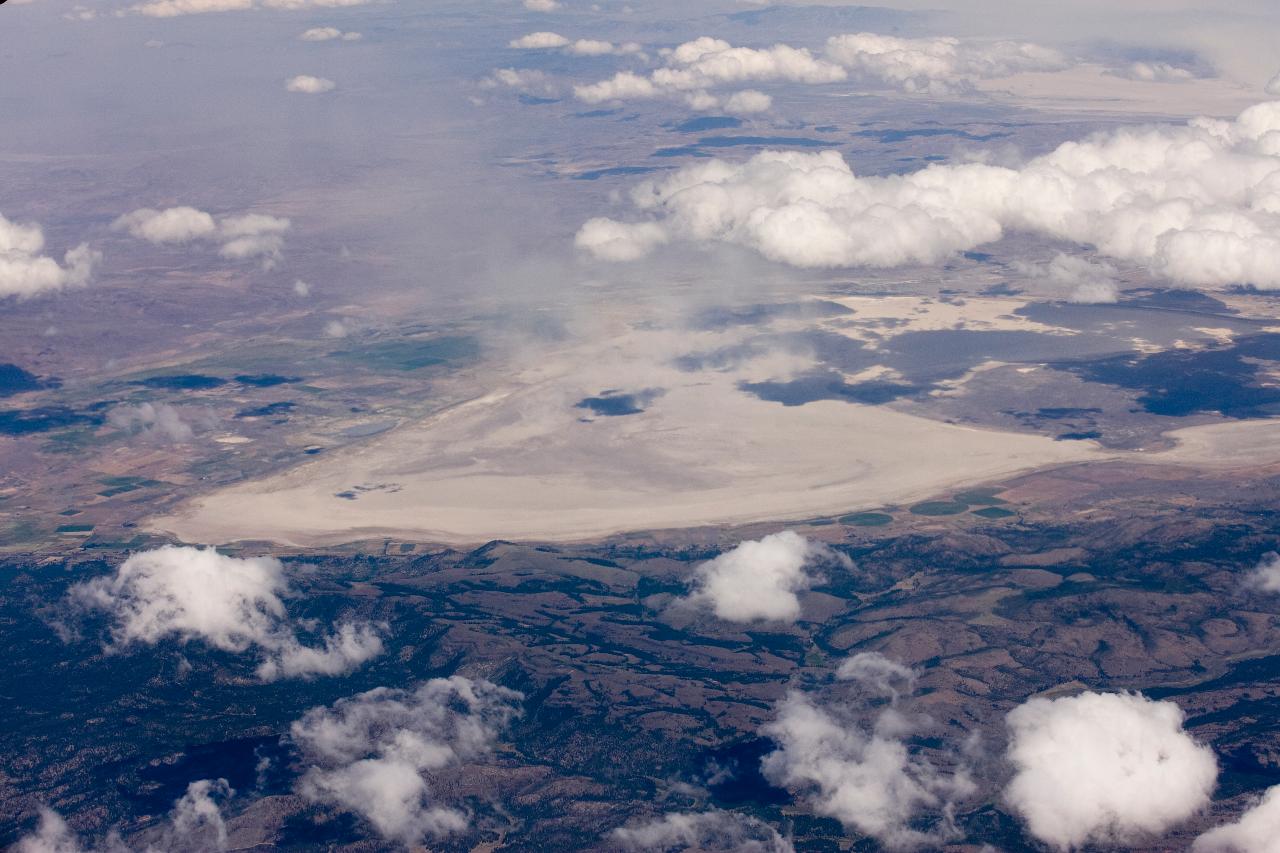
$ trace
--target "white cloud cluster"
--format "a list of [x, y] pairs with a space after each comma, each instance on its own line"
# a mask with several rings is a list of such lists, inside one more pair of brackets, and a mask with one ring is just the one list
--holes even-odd
[[1010, 739], [1007, 756], [1017, 772], [1004, 793], [1006, 801], [1025, 819], [1032, 836], [1061, 850], [1077, 848], [1089, 842], [1122, 844], [1145, 835], [1157, 835], [1186, 819], [1207, 804], [1217, 779], [1217, 763], [1211, 750], [1197, 742], [1182, 729], [1183, 713], [1175, 703], [1154, 701], [1138, 694], [1087, 693], [1055, 699], [1035, 698], [1012, 710], [1006, 718]]
[[113, 619], [110, 650], [136, 643], [152, 645], [171, 637], [185, 643], [196, 639], [223, 651], [242, 652], [257, 647], [263, 658], [256, 672], [262, 680], [342, 674], [352, 671], [384, 650], [379, 632], [372, 624], [345, 622], [324, 638], [322, 648], [304, 646], [297, 637], [296, 626], [289, 619], [281, 596], [288, 591], [281, 561], [270, 557], [240, 559], [219, 554], [212, 548], [166, 546], [133, 554], [114, 573], [73, 586], [68, 594], [75, 605], [90, 610], [106, 611]]
[[555, 49], [567, 46], [571, 43], [567, 37], [553, 32], [541, 31], [530, 33], [510, 41], [508, 46], [514, 49], [533, 50]]
[[194, 436], [193, 428], [182, 416], [177, 407], [163, 403], [156, 404], [145, 402], [140, 404], [115, 406], [110, 412], [107, 421], [111, 427], [133, 434], [156, 440], [178, 443], [190, 442]]
[[1280, 73], [1278, 73], [1270, 79], [1264, 87], [1264, 91], [1267, 95], [1276, 96], [1280, 96]]
[[772, 106], [772, 97], [759, 91], [747, 89], [736, 92], [723, 101], [721, 107], [724, 112], [733, 115], [748, 115], [768, 111]]
[[548, 76], [543, 72], [533, 69], [498, 68], [494, 70], [489, 77], [482, 80], [480, 84], [482, 88], [491, 89], [502, 87], [509, 88], [524, 92], [536, 92], [543, 95], [556, 95], [556, 87]]
[[[175, 804], [158, 838], [149, 843], [141, 853], [158, 853], [162, 851], [185, 850], [223, 851], [227, 849], [227, 828], [217, 802], [235, 795], [225, 779], [210, 780], [206, 779], [190, 783], [184, 795]], [[37, 831], [19, 840], [14, 849], [18, 853], [130, 853], [130, 849], [114, 832], [101, 847], [86, 847], [59, 814], [47, 808], [42, 808]]]
[[1119, 76], [1146, 82], [1183, 82], [1195, 79], [1195, 74], [1189, 69], [1163, 62], [1136, 61], [1114, 72]]
[[1280, 786], [1274, 786], [1268, 790], [1258, 802], [1245, 812], [1237, 822], [1210, 830], [1197, 838], [1192, 847], [1193, 853], [1277, 853], [1280, 849]]
[[774, 829], [756, 818], [728, 811], [713, 809], [705, 812], [673, 813], [645, 822], [635, 823], [615, 830], [611, 835], [612, 840], [625, 849], [639, 851], [666, 851], [685, 850], [708, 851], [732, 851], [736, 853], [793, 853], [794, 847]]
[[[736, 47], [725, 41], [709, 37], [702, 37], [678, 46], [666, 54], [667, 64], [645, 76], [629, 72], [620, 72], [610, 79], [574, 87], [575, 96], [586, 103], [677, 96], [682, 96], [694, 109], [717, 109], [721, 102], [707, 91], [712, 88], [750, 82], [830, 83], [846, 79], [848, 73], [836, 64], [816, 57], [806, 49], [779, 44], [763, 49]], [[763, 93], [757, 93], [754, 101], [759, 104]]]
[[128, 7], [127, 12], [151, 17], [168, 18], [189, 15], [252, 10], [262, 8], [276, 10], [292, 11], [316, 8], [334, 8], [364, 5], [371, 0], [152, 0]]
[[486, 755], [500, 732], [517, 713], [520, 694], [489, 682], [456, 676], [424, 682], [413, 691], [380, 688], [337, 701], [332, 707], [312, 709], [291, 726], [291, 737], [310, 765], [298, 785], [299, 793], [313, 801], [337, 805], [363, 816], [381, 835], [413, 847], [427, 836], [442, 836], [465, 829], [469, 819], [462, 810], [434, 802], [425, 777], [433, 772]]
[[336, 86], [333, 80], [309, 75], [297, 75], [286, 80], [285, 87], [288, 92], [306, 94], [320, 94], [333, 90]]
[[977, 80], [1000, 78], [1027, 71], [1056, 71], [1067, 67], [1067, 59], [1057, 51], [1036, 44], [1002, 41], [993, 43], [966, 41], [948, 37], [910, 39], [867, 33], [834, 36], [826, 43], [826, 55], [848, 71], [859, 82], [882, 85], [912, 93], [943, 95], [971, 89]]
[[312, 42], [320, 42], [338, 40], [350, 42], [360, 40], [363, 35], [359, 32], [349, 31], [345, 32], [335, 27], [318, 27], [308, 29], [299, 35], [300, 40]]
[[523, 5], [527, 10], [539, 12], [550, 12], [555, 11], [561, 8], [561, 4], [556, 0], [523, 0]]
[[20, 839], [14, 848], [15, 853], [89, 853], [59, 814], [47, 808], [42, 808], [40, 812], [39, 823], [35, 832]]
[[748, 247], [773, 260], [801, 267], [891, 267], [910, 263], [929, 264], [998, 239], [1008, 232], [1022, 232], [1091, 246], [1107, 257], [1143, 264], [1154, 273], [1181, 284], [1208, 286], [1251, 284], [1263, 289], [1280, 289], [1280, 101], [1252, 106], [1233, 121], [1198, 118], [1183, 126], [1125, 128], [1067, 144], [1016, 169], [975, 163], [934, 165], [913, 173], [880, 177], [857, 177], [838, 152], [765, 151], [740, 164], [714, 159], [688, 166], [666, 177], [642, 183], [632, 192], [632, 202], [652, 219], [629, 225], [606, 219], [591, 219], [577, 234], [577, 245], [607, 260], [635, 259], [666, 240], [722, 241]]
[[154, 244], [185, 244], [199, 241], [220, 243], [219, 253], [224, 257], [235, 260], [261, 258], [270, 264], [279, 258], [284, 244], [284, 234], [291, 226], [290, 219], [255, 213], [217, 217], [189, 206], [178, 206], [160, 210], [142, 208], [118, 217], [112, 224], [112, 230], [127, 232], [132, 236]]
[[554, 32], [540, 31], [531, 33], [510, 41], [508, 46], [514, 49], [535, 50], [561, 49], [568, 54], [582, 56], [624, 55], [641, 54], [642, 48], [639, 44], [632, 42], [616, 45], [608, 41], [592, 39], [581, 39], [573, 40]]
[[820, 543], [812, 541], [790, 530], [765, 536], [759, 540], [749, 540], [697, 567], [692, 583], [696, 589], [681, 602], [710, 607], [718, 618], [734, 622], [748, 622], [764, 620], [793, 621], [801, 615], [797, 592], [808, 589], [815, 579], [806, 569], [815, 562], [825, 561], [851, 567], [848, 557]]
[[854, 681], [876, 694], [887, 697], [896, 702], [905, 693], [910, 693], [914, 688], [917, 673], [912, 669], [896, 662], [877, 652], [862, 652], [847, 659], [837, 668], [836, 679], [844, 681]]
[[[869, 730], [861, 726], [846, 703], [820, 704], [794, 690], [779, 705], [777, 718], [762, 731], [780, 745], [778, 750], [764, 757], [761, 768], [772, 783], [805, 791], [809, 807], [893, 849], [934, 847], [957, 834], [953, 816], [955, 803], [974, 794], [976, 788], [964, 766], [946, 773], [911, 751], [904, 739], [914, 731], [911, 721], [897, 710], [897, 696], [878, 716]], [[852, 659], [842, 677], [874, 685], [905, 678], [911, 671], [875, 654]], [[921, 829], [916, 823], [925, 814], [933, 818], [933, 826]]]
[[969, 90], [980, 80], [999, 78], [1026, 71], [1055, 71], [1068, 67], [1068, 60], [1057, 51], [1032, 43], [964, 41], [949, 37], [909, 39], [868, 33], [836, 35], [826, 41], [824, 56], [816, 56], [808, 50], [779, 43], [767, 48], [739, 47], [721, 39], [705, 36], [682, 44], [666, 53], [666, 65], [644, 76], [623, 71], [608, 79], [574, 87], [576, 97], [587, 102], [681, 96], [696, 109], [713, 109], [720, 103], [709, 91], [718, 87], [749, 82], [783, 82], [807, 84], [828, 84], [853, 80], [864, 86], [884, 87], [938, 96]]
[[85, 286], [91, 278], [95, 266], [101, 259], [101, 254], [89, 248], [88, 244], [81, 244], [66, 253], [62, 265], [44, 254], [44, 235], [39, 225], [33, 223], [23, 224], [12, 222], [0, 214], [0, 298], [11, 296], [26, 298], [71, 287]]
[[1250, 587], [1265, 592], [1280, 592], [1280, 554], [1272, 552], [1265, 555], [1247, 577], [1247, 583]]
[[1115, 303], [1118, 299], [1118, 288], [1114, 280], [1117, 271], [1114, 266], [1104, 261], [1093, 261], [1059, 252], [1052, 260], [1044, 264], [1016, 262], [1012, 265], [1016, 270], [1033, 278], [1045, 281], [1064, 291], [1067, 301], [1079, 304], [1098, 304]]

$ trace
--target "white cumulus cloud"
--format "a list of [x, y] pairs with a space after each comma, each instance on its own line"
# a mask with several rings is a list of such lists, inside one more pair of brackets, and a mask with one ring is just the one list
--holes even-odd
[[1246, 583], [1250, 586], [1264, 592], [1280, 592], [1280, 554], [1272, 552], [1265, 555], [1248, 575]]
[[588, 103], [598, 103], [606, 101], [651, 98], [667, 95], [697, 95], [712, 87], [752, 81], [811, 83], [829, 83], [846, 79], [847, 73], [840, 66], [814, 56], [806, 49], [779, 44], [763, 49], [736, 47], [725, 41], [709, 37], [702, 37], [678, 46], [667, 54], [667, 65], [643, 76], [628, 72], [621, 72], [606, 80], [574, 87], [575, 97]]
[[640, 45], [633, 42], [629, 42], [618, 45], [608, 41], [595, 39], [577, 39], [564, 48], [567, 53], [580, 56], [629, 55], [641, 53], [642, 49]]
[[333, 8], [363, 5], [370, 0], [260, 0], [187, 0], [153, 0], [128, 7], [127, 12], [151, 17], [168, 18], [188, 15], [243, 11], [261, 8], [290, 11], [318, 8]]
[[115, 573], [72, 586], [69, 595], [72, 603], [84, 609], [107, 612], [112, 618], [110, 651], [137, 643], [151, 645], [172, 637], [182, 642], [200, 641], [220, 650], [239, 653], [258, 648], [262, 660], [257, 671], [262, 680], [340, 674], [352, 671], [384, 650], [379, 630], [369, 623], [344, 622], [323, 639], [321, 648], [304, 646], [298, 639], [296, 626], [288, 617], [282, 597], [289, 591], [282, 563], [273, 557], [239, 558], [224, 556], [212, 548], [168, 546], [133, 554], [120, 565]]
[[772, 105], [772, 98], [767, 94], [754, 90], [744, 90], [733, 94], [724, 101], [723, 110], [731, 115], [744, 115], [768, 111]]
[[542, 31], [531, 33], [510, 41], [508, 46], [515, 49], [535, 50], [560, 48], [570, 44], [570, 40], [564, 36], [553, 32]]
[[639, 44], [631, 42], [617, 45], [609, 41], [583, 38], [572, 40], [556, 32], [539, 31], [511, 40], [508, 44], [509, 48], [525, 50], [561, 50], [565, 53], [578, 56], [631, 55], [642, 53], [642, 48]]
[[356, 41], [362, 38], [362, 33], [351, 31], [346, 32], [334, 27], [318, 27], [309, 29], [299, 35], [300, 40], [312, 42], [320, 42], [336, 40], [349, 41]]
[[1212, 829], [1197, 838], [1192, 847], [1193, 853], [1278, 853], [1280, 849], [1280, 786], [1274, 786], [1266, 791], [1262, 798], [1244, 813], [1237, 822]]
[[854, 81], [865, 87], [886, 88], [932, 95], [946, 95], [973, 89], [977, 81], [1005, 77], [1025, 71], [1056, 71], [1068, 67], [1068, 60], [1059, 52], [1036, 44], [1004, 41], [982, 42], [945, 37], [910, 39], [867, 33], [836, 35], [827, 40], [823, 57], [804, 49], [780, 43], [764, 48], [735, 46], [722, 39], [705, 36], [684, 43], [664, 53], [667, 64], [645, 76], [623, 71], [608, 79], [574, 87], [575, 95], [587, 103], [681, 95], [694, 104], [707, 103], [707, 89], [747, 82], [784, 82], [815, 85]]
[[334, 89], [336, 85], [333, 80], [309, 75], [296, 75], [286, 81], [285, 87], [287, 91], [294, 93], [311, 94], [318, 94], [328, 92]]
[[1112, 73], [1131, 79], [1147, 82], [1184, 82], [1195, 78], [1195, 73], [1189, 69], [1163, 62], [1136, 61]]
[[1006, 719], [1010, 740], [1006, 756], [1017, 772], [1004, 793], [1006, 801], [1023, 817], [1032, 836], [1063, 851], [1091, 842], [1118, 844], [1167, 831], [1206, 805], [1215, 785], [1218, 771], [1214, 753], [1182, 730], [1184, 715], [1175, 703], [1150, 700], [1140, 694], [1086, 693], [1055, 699], [1033, 698], [1010, 712]]
[[[898, 694], [891, 691], [892, 700], [868, 728], [858, 721], [852, 703], [836, 701], [822, 704], [798, 691], [791, 691], [778, 707], [776, 719], [761, 730], [780, 746], [764, 758], [761, 766], [767, 778], [775, 784], [799, 790], [815, 813], [836, 818], [848, 828], [872, 837], [890, 849], [934, 848], [957, 835], [953, 815], [955, 803], [972, 796], [976, 788], [963, 764], [950, 772], [937, 767], [910, 749], [906, 740], [916, 729], [911, 720], [897, 709]], [[874, 654], [854, 658], [841, 668], [842, 678], [863, 682], [863, 686], [902, 681], [910, 689], [910, 670]], [[932, 824], [921, 828], [918, 820], [928, 818]]]
[[313, 801], [337, 805], [362, 816], [383, 836], [413, 847], [429, 836], [441, 837], [467, 828], [468, 816], [457, 808], [439, 803], [428, 786], [429, 774], [485, 756], [501, 731], [519, 711], [520, 694], [489, 682], [457, 676], [426, 681], [414, 690], [379, 688], [309, 711], [291, 726], [291, 736], [309, 766], [298, 784], [299, 793]]
[[523, 6], [528, 10], [540, 12], [550, 12], [555, 11], [561, 8], [561, 4], [555, 0], [523, 0]]
[[668, 851], [685, 850], [708, 851], [732, 851], [736, 853], [793, 853], [794, 847], [774, 829], [758, 819], [733, 812], [713, 809], [705, 812], [672, 813], [647, 821], [636, 822], [615, 830], [611, 835], [612, 839], [625, 849], [637, 851]]
[[728, 621], [745, 622], [764, 620], [793, 621], [800, 616], [800, 603], [796, 593], [809, 588], [815, 578], [807, 569], [817, 562], [830, 562], [848, 567], [852, 565], [847, 557], [820, 543], [809, 540], [791, 530], [766, 536], [759, 540], [748, 540], [698, 567], [693, 578], [694, 591], [683, 601], [710, 607], [717, 617]]
[[993, 43], [964, 41], [948, 37], [908, 39], [868, 33], [833, 36], [826, 44], [826, 57], [848, 70], [857, 81], [885, 86], [913, 93], [944, 95], [973, 88], [977, 80], [1006, 77], [1023, 71], [1055, 71], [1067, 67], [1067, 60], [1057, 51], [1034, 44], [1002, 41]]
[[[147, 845], [140, 853], [175, 850], [194, 850], [223, 851], [227, 849], [227, 830], [218, 802], [235, 795], [225, 779], [211, 780], [207, 779], [190, 783], [184, 795], [175, 804], [157, 838]], [[13, 849], [18, 853], [131, 853], [131, 848], [124, 844], [116, 833], [112, 833], [102, 845], [85, 845], [68, 826], [63, 818], [51, 809], [41, 808], [37, 831], [20, 839]]]
[[190, 423], [185, 420], [177, 407], [163, 403], [144, 402], [140, 404], [119, 405], [113, 408], [108, 415], [108, 424], [117, 429], [157, 440], [178, 443], [186, 443], [193, 439], [194, 431]]
[[94, 268], [101, 260], [101, 254], [84, 243], [65, 253], [62, 266], [52, 258], [44, 255], [44, 235], [40, 226], [33, 223], [24, 224], [12, 222], [0, 214], [0, 298], [14, 296], [20, 299], [86, 285], [92, 276]]
[[669, 241], [668, 230], [657, 223], [624, 224], [607, 218], [595, 218], [585, 223], [576, 234], [575, 243], [578, 247], [588, 251], [596, 257], [608, 261], [631, 261], [641, 258], [657, 245]]
[[481, 88], [492, 89], [503, 87], [523, 92], [551, 96], [557, 94], [557, 87], [553, 80], [544, 72], [534, 69], [498, 68], [480, 82]]
[[877, 652], [862, 652], [854, 655], [841, 663], [836, 673], [837, 680], [857, 682], [869, 691], [890, 698], [896, 702], [900, 696], [913, 690], [917, 674], [913, 669], [896, 662]]
[[199, 239], [211, 238], [217, 234], [217, 225], [212, 215], [189, 206], [178, 206], [162, 210], [143, 208], [117, 218], [112, 227], [116, 230], [126, 230], [133, 236], [154, 243], [181, 243]]
[[1114, 280], [1117, 271], [1114, 266], [1104, 261], [1095, 261], [1059, 252], [1052, 260], [1045, 264], [1015, 262], [1013, 266], [1025, 275], [1048, 282], [1063, 291], [1063, 296], [1070, 302], [1081, 304], [1115, 303], [1118, 298], [1118, 288]]
[[132, 236], [154, 244], [186, 244], [194, 242], [215, 242], [220, 244], [219, 253], [224, 257], [235, 260], [261, 258], [269, 265], [279, 259], [284, 245], [284, 234], [292, 227], [288, 218], [252, 213], [216, 217], [204, 211], [188, 206], [179, 206], [161, 210], [142, 208], [118, 217], [112, 224], [112, 230], [127, 232]]
[[1094, 247], [1106, 257], [1138, 263], [1177, 283], [1205, 286], [1251, 284], [1261, 289], [1280, 289], [1280, 101], [1252, 106], [1233, 121], [1198, 119], [1183, 126], [1127, 128], [1065, 144], [1017, 169], [974, 163], [935, 165], [905, 175], [858, 177], [838, 152], [765, 151], [739, 164], [715, 159], [694, 164], [661, 179], [642, 182], [632, 193], [633, 204], [651, 218], [633, 225], [597, 217], [578, 233], [578, 245], [607, 260], [632, 260], [667, 240], [720, 241], [749, 247], [770, 259], [800, 267], [891, 267], [910, 263], [931, 264], [1017, 231]]

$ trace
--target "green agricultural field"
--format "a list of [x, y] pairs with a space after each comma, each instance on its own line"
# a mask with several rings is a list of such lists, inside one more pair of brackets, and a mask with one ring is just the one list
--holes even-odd
[[870, 527], [875, 527], [887, 525], [893, 521], [893, 517], [889, 514], [877, 512], [865, 512], [843, 516], [838, 519], [839, 523], [851, 526]]
[[912, 514], [923, 516], [943, 516], [956, 515], [967, 511], [969, 507], [968, 503], [960, 501], [943, 501], [928, 501], [914, 505], [909, 509]]

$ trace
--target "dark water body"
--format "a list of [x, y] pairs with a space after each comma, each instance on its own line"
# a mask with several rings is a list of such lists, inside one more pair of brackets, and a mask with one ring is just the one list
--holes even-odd
[[780, 319], [814, 319], [852, 315], [854, 311], [838, 303], [824, 300], [813, 300], [794, 303], [772, 304], [759, 304], [739, 308], [725, 307], [715, 307], [698, 312], [691, 323], [693, 327], [700, 330], [720, 330], [741, 325], [758, 325]]
[[620, 166], [600, 169], [584, 172], [574, 176], [574, 180], [594, 181], [606, 177], [636, 175], [659, 171], [658, 167], [646, 166]]
[[0, 411], [0, 434], [11, 435], [23, 435], [47, 432], [66, 427], [98, 427], [105, 421], [102, 415], [59, 406], [52, 406], [21, 410]]
[[1013, 330], [991, 331], [950, 329], [931, 331], [909, 331], [896, 336], [885, 343], [881, 348], [889, 354], [883, 361], [912, 381], [922, 383], [961, 376], [973, 367], [990, 360], [1016, 364], [1047, 361], [1091, 355], [1107, 355], [1130, 349], [1107, 337], [1088, 335], [1065, 336]]
[[208, 390], [226, 385], [227, 380], [219, 377], [197, 374], [177, 374], [175, 375], [154, 376], [133, 383], [150, 388], [166, 390]]
[[[140, 811], [158, 814], [166, 812], [185, 792], [188, 784], [193, 780], [224, 778], [236, 792], [253, 792], [268, 795], [289, 793], [291, 776], [286, 773], [289, 751], [281, 745], [279, 736], [265, 736], [188, 746], [176, 760], [144, 767], [137, 773], [143, 786], [126, 791], [126, 798], [140, 806]], [[258, 765], [263, 758], [268, 762], [259, 787]]]
[[830, 141], [804, 137], [736, 136], [712, 136], [702, 138], [697, 141], [696, 145], [706, 148], [722, 148], [744, 146], [776, 146], [799, 147], [830, 147], [836, 144]]
[[899, 373], [907, 383], [922, 388], [940, 381], [959, 377], [978, 365], [990, 360], [1016, 364], [1113, 354], [1129, 350], [1109, 337], [1087, 334], [1068, 336], [1025, 331], [998, 331], [947, 329], [904, 332], [885, 340], [877, 350], [871, 350], [858, 341], [836, 333], [822, 331], [798, 333], [773, 338], [792, 352], [812, 352], [820, 361], [844, 372], [854, 373], [872, 366], [884, 365]]
[[664, 389], [646, 389], [636, 392], [626, 393], [614, 390], [602, 392], [600, 396], [584, 398], [576, 404], [574, 408], [585, 409], [598, 416], [611, 417], [633, 415], [644, 411], [653, 401], [664, 393]]
[[835, 146], [834, 142], [806, 137], [726, 136], [703, 137], [690, 145], [657, 149], [651, 157], [709, 156], [705, 149], [718, 149], [743, 146], [764, 147], [809, 148], [823, 148]]
[[974, 134], [964, 130], [947, 128], [917, 128], [902, 130], [893, 129], [881, 130], [866, 130], [855, 132], [851, 135], [860, 138], [868, 138], [884, 144], [898, 143], [914, 138], [951, 137], [959, 138], [971, 141], [987, 141], [1012, 136], [1010, 132], [994, 132], [983, 134]]
[[[748, 383], [742, 390], [794, 406], [820, 399], [852, 399], [859, 402], [880, 403], [933, 390], [938, 382], [959, 377], [988, 359], [1016, 364], [1049, 362], [1091, 355], [1115, 355], [1118, 345], [1112, 339], [1093, 335], [1064, 336], [1021, 331], [979, 331], [957, 330], [906, 332], [885, 340], [878, 349], [869, 348], [863, 342], [834, 332], [818, 331], [760, 335], [756, 338], [711, 351], [689, 353], [675, 360], [682, 370], [726, 369], [773, 350], [810, 356], [827, 367], [788, 382]], [[889, 367], [904, 378], [897, 382], [847, 383], [838, 373], [855, 373], [876, 366]], [[768, 315], [763, 312], [711, 315], [701, 322], [705, 328], [723, 327], [738, 322], [748, 323]]]
[[727, 19], [738, 24], [761, 28], [764, 32], [758, 33], [757, 37], [771, 39], [770, 43], [788, 38], [810, 38], [813, 32], [835, 33], [840, 32], [894, 32], [907, 22], [916, 19], [916, 13], [876, 7], [869, 5], [837, 6], [811, 6], [780, 4], [757, 10], [746, 10], [729, 14]]
[[0, 364], [0, 397], [5, 397], [24, 392], [43, 389], [50, 386], [33, 374], [13, 364]]
[[443, 336], [430, 338], [405, 338], [375, 342], [329, 353], [330, 357], [353, 361], [375, 370], [387, 369], [409, 371], [430, 367], [456, 365], [471, 361], [479, 356], [480, 346], [475, 338], [464, 336]]
[[1262, 334], [1240, 339], [1228, 346], [1203, 350], [1169, 350], [1148, 354], [1119, 356], [1090, 362], [1051, 365], [1089, 381], [1139, 391], [1138, 403], [1149, 413], [1178, 417], [1200, 413], [1215, 413], [1238, 419], [1270, 417], [1280, 413], [1280, 389], [1261, 385], [1263, 367], [1254, 360], [1280, 361], [1280, 334]]
[[731, 116], [702, 116], [689, 119], [676, 125], [674, 129], [679, 132], [686, 133], [697, 133], [717, 130], [738, 128], [743, 124], [742, 120]]
[[1206, 293], [1190, 290], [1160, 290], [1128, 296], [1117, 304], [1127, 307], [1136, 307], [1186, 311], [1214, 314], [1229, 314], [1236, 313], [1224, 303]]
[[1114, 352], [1132, 349], [1131, 338], [1141, 338], [1163, 348], [1170, 348], [1182, 340], [1205, 340], [1205, 334], [1196, 330], [1207, 325], [1226, 328], [1239, 335], [1256, 334], [1264, 323], [1192, 309], [1129, 303], [1089, 305], [1060, 302], [1033, 302], [1014, 310], [1014, 314], [1039, 322], [1074, 330], [1109, 339], [1115, 343]]
[[292, 377], [274, 374], [241, 374], [234, 377], [235, 381], [241, 384], [259, 388], [273, 387], [283, 384], [290, 384], [297, 383], [302, 381], [300, 377]]
[[744, 382], [738, 384], [739, 389], [766, 401], [780, 403], [786, 406], [798, 406], [821, 400], [838, 400], [871, 405], [877, 405], [918, 394], [925, 390], [916, 386], [891, 382], [873, 381], [850, 383], [837, 371], [824, 371], [801, 377], [796, 380], [752, 383]]
[[708, 750], [700, 757], [706, 775], [709, 779], [707, 786], [714, 800], [721, 805], [732, 806], [749, 804], [780, 805], [790, 802], [791, 797], [785, 790], [774, 786], [765, 778], [760, 768], [761, 760], [778, 746], [769, 738], [754, 738], [734, 744]]
[[279, 401], [256, 407], [252, 407], [241, 410], [235, 414], [235, 418], [266, 417], [287, 413], [296, 407], [295, 403], [291, 401]]
[[1035, 410], [1034, 417], [1053, 420], [1085, 417], [1103, 413], [1102, 409], [1094, 407], [1042, 407]]
[[767, 343], [760, 341], [749, 341], [742, 343], [701, 352], [691, 353], [677, 357], [673, 363], [679, 369], [686, 372], [696, 372], [704, 370], [725, 370], [730, 369], [750, 359], [766, 354], [771, 349]]
[[1154, 699], [1163, 699], [1183, 695], [1190, 695], [1245, 685], [1280, 682], [1280, 655], [1269, 655], [1264, 657], [1249, 659], [1235, 664], [1224, 674], [1216, 678], [1189, 686], [1157, 687], [1146, 690], [1145, 694]]

